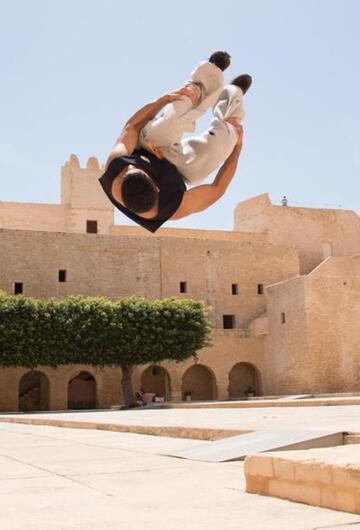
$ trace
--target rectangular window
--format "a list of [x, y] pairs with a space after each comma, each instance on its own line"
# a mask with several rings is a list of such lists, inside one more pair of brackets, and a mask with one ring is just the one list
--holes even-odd
[[59, 270], [58, 277], [58, 281], [62, 283], [65, 283], [66, 281], [66, 270]]
[[281, 315], [281, 323], [284, 324], [286, 323], [286, 316], [284, 312], [282, 312]]
[[15, 295], [22, 294], [23, 292], [23, 283], [21, 282], [15, 282], [14, 285], [14, 293]]
[[94, 234], [98, 233], [98, 225], [96, 220], [87, 220], [86, 225], [86, 232], [89, 233], [94, 233]]
[[235, 327], [235, 315], [223, 315], [223, 328], [226, 329], [234, 329]]
[[232, 284], [232, 295], [238, 295], [238, 284]]
[[257, 287], [257, 294], [259, 295], [263, 295], [264, 293], [264, 285], [262, 284], [258, 284]]
[[187, 291], [187, 282], [183, 281], [181, 281], [179, 285], [180, 294], [181, 293], [186, 293]]

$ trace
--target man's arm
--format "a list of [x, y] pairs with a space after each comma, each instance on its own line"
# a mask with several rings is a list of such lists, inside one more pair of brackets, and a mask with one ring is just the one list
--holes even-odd
[[185, 87], [173, 93], [167, 94], [148, 104], [143, 107], [130, 117], [126, 123], [111, 152], [110, 153], [105, 165], [105, 170], [112, 160], [120, 156], [128, 155], [132, 153], [138, 144], [140, 131], [148, 122], [152, 120], [165, 105], [173, 101], [181, 99], [184, 95], [188, 95], [186, 90], [189, 90]]
[[243, 131], [241, 125], [234, 124], [238, 130], [239, 138], [231, 154], [220, 169], [213, 183], [209, 185], [201, 185], [191, 189], [184, 194], [183, 199], [178, 209], [170, 220], [176, 220], [204, 210], [219, 200], [224, 194], [236, 172], [238, 161], [242, 148], [242, 143]]

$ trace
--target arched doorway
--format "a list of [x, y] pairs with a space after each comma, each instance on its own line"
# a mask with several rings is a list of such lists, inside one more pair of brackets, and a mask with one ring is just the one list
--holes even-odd
[[252, 395], [259, 395], [259, 380], [256, 368], [252, 364], [244, 362], [240, 362], [233, 366], [229, 374], [229, 398], [237, 398]]
[[183, 376], [182, 383], [182, 396], [184, 400], [189, 399], [189, 395], [191, 400], [212, 400], [216, 399], [216, 379], [214, 373], [207, 367], [200, 364], [196, 364], [187, 369]]
[[22, 376], [19, 382], [19, 411], [36, 411], [49, 410], [49, 382], [47, 377], [42, 372], [35, 370], [31, 370]]
[[166, 401], [171, 401], [171, 392], [170, 377], [168, 372], [165, 368], [158, 366], [152, 365], [145, 369], [141, 376], [141, 388], [148, 394], [155, 394], [155, 396], [162, 398]]
[[92, 374], [86, 371], [82, 371], [71, 378], [68, 384], [68, 409], [96, 409], [96, 381]]

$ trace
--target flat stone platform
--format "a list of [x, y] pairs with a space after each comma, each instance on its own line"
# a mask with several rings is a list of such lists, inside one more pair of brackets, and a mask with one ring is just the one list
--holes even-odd
[[171, 403], [171, 408], [252, 408], [275, 407], [307, 407], [330, 406], [340, 406], [360, 405], [360, 396], [354, 395], [329, 395], [314, 397], [307, 395], [282, 396], [274, 398], [254, 398], [239, 400], [199, 402], [187, 402]]
[[168, 458], [158, 454], [204, 443], [198, 441], [94, 430], [85, 430], [1, 423], [0, 428], [0, 529], [5, 530], [117, 530], [121, 528], [128, 530], [237, 530], [241, 528], [255, 530], [354, 530], [360, 527], [360, 516], [291, 502], [285, 500], [245, 493], [244, 462], [217, 464]]
[[[312, 428], [355, 433], [360, 433], [360, 405], [343, 406], [339, 405], [335, 406], [299, 407], [295, 408], [289, 407], [236, 408], [168, 409], [151, 409], [115, 411], [60, 412], [23, 414], [0, 414], [0, 422], [23, 422], [37, 424], [46, 424], [56, 426], [112, 430], [181, 437], [181, 431], [185, 437], [209, 440], [257, 430], [275, 428]], [[209, 437], [207, 431], [223, 431], [220, 436]], [[303, 403], [302, 400], [296, 403]]]
[[273, 452], [248, 456], [245, 460], [246, 492], [267, 495], [327, 508], [360, 514], [360, 447], [356, 444], [329, 448], [313, 449], [305, 451]]

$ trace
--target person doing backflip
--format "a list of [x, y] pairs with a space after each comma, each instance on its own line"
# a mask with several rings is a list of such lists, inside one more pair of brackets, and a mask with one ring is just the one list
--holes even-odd
[[[224, 71], [230, 64], [230, 55], [222, 50], [212, 53], [209, 59], [199, 64], [192, 73], [190, 81], [177, 91], [165, 95], [137, 111], [126, 123], [105, 164], [105, 172], [99, 179], [104, 191], [114, 206], [134, 221], [153, 233], [168, 220], [176, 220], [206, 209], [222, 197], [234, 176], [242, 147], [243, 129], [240, 123], [244, 116], [243, 97], [253, 81], [249, 74], [240, 75], [224, 87]], [[183, 138], [184, 133], [195, 132], [195, 121], [213, 106], [213, 118], [208, 129], [201, 135]], [[213, 183], [198, 185], [220, 166]]]

